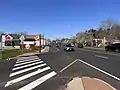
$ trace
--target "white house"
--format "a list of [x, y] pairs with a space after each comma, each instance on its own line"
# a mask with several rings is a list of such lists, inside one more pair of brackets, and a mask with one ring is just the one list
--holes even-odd
[[[3, 49], [15, 49], [19, 49], [20, 48], [19, 43], [19, 39], [14, 39], [13, 35], [11, 34], [3, 34], [1, 37], [0, 48], [2, 46]], [[12, 41], [15, 41], [13, 42], [17, 43], [17, 45], [15, 44], [14, 48], [12, 46]], [[1, 46], [1, 44], [2, 44], [2, 45]]]

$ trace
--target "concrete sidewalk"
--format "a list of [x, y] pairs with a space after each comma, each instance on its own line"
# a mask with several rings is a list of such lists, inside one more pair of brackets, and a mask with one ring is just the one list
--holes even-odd
[[[38, 52], [26, 53], [18, 56], [26, 56], [31, 55], [40, 54], [39, 51]], [[41, 53], [45, 53], [49, 51], [49, 47], [45, 47], [45, 48], [41, 50]]]
[[105, 48], [104, 47], [98, 48], [100, 47], [84, 47], [85, 49], [89, 49], [93, 50], [91, 49], [96, 50], [105, 50]]
[[[25, 53], [21, 55], [15, 56], [17, 57], [9, 58], [10, 59], [15, 59], [23, 56], [27, 56], [31, 55], [40, 54], [39, 52], [33, 52], [31, 53]], [[48, 46], [46, 47], [40, 51], [42, 52], [40, 53], [45, 53], [49, 51], [49, 47]]]
[[64, 90], [116, 90], [116, 89], [107, 83], [99, 79], [95, 78], [86, 77], [82, 77], [82, 78], [77, 77], [75, 78], [70, 82], [67, 84], [67, 88]]

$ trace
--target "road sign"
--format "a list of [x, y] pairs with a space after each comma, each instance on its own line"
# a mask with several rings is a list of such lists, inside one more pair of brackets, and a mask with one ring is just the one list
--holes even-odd
[[39, 35], [36, 35], [35, 39], [38, 40], [40, 39]]
[[21, 47], [23, 53], [23, 45], [25, 38], [23, 35], [18, 39], [20, 39], [22, 44], [22, 49]]
[[19, 39], [21, 40], [22, 43], [25, 39], [25, 38], [23, 34]]

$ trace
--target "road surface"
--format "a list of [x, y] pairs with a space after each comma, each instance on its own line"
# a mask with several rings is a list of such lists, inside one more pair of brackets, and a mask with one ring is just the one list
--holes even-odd
[[32, 90], [30, 89], [37, 90], [61, 90], [60, 88], [66, 87], [65, 86], [66, 84], [75, 77], [79, 76], [80, 77], [87, 76], [101, 79], [105, 81], [117, 89], [120, 89], [120, 74], [119, 70], [120, 66], [120, 55], [116, 53], [106, 52], [100, 50], [94, 51], [96, 50], [82, 49], [76, 48], [74, 52], [65, 52], [63, 47], [55, 48], [57, 47], [53, 46], [49, 49], [51, 50], [47, 53], [42, 54], [28, 57], [24, 57], [17, 60], [13, 60], [1, 62], [0, 65], [0, 90]]

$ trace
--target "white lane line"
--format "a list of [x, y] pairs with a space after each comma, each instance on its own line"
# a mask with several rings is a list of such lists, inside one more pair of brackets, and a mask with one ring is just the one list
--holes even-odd
[[40, 61], [39, 57], [37, 60], [37, 58], [35, 59], [30, 59], [19, 61], [15, 62], [17, 63], [26, 62], [27, 61], [38, 60], [39, 59]]
[[98, 68], [82, 60], [78, 59], [76, 59], [86, 65], [88, 65], [90, 67], [94, 68], [94, 69], [99, 71], [100, 72], [104, 73], [104, 74], [109, 76], [119, 81], [120, 81], [120, 78], [117, 77], [109, 73]]
[[41, 62], [37, 62], [26, 65], [18, 67], [12, 69], [12, 71], [20, 69], [27, 67], [38, 64], [43, 63], [43, 61], [39, 61]]
[[29, 62], [25, 62], [17, 64], [13, 65], [15, 66], [18, 66], [26, 64], [31, 63], [42, 60], [40, 59], [36, 60], [30, 61]]
[[61, 70], [59, 71], [62, 72], [68, 68], [76, 62], [78, 61], [76, 60], [72, 62], [66, 66]]
[[95, 57], [103, 58], [104, 59], [108, 59], [108, 57], [103, 56], [99, 55], [95, 55]]
[[26, 79], [33, 76], [41, 73], [50, 69], [50, 67], [45, 67], [47, 68], [40, 69], [34, 72], [24, 75], [20, 77], [7, 82], [8, 83], [4, 86], [7, 87], [13, 84]]
[[29, 58], [21, 59], [17, 59], [18, 63], [20, 61], [23, 61], [27, 59], [27, 60], [30, 59], [40, 59], [37, 57], [35, 58]]
[[39, 65], [25, 69], [11, 73], [9, 77], [10, 77], [23, 73], [33, 69], [39, 68], [46, 65], [45, 63], [40, 65]]
[[44, 82], [51, 78], [57, 74], [56, 72], [52, 71], [52, 72], [34, 81], [23, 87], [17, 90], [31, 90], [38, 86]]

